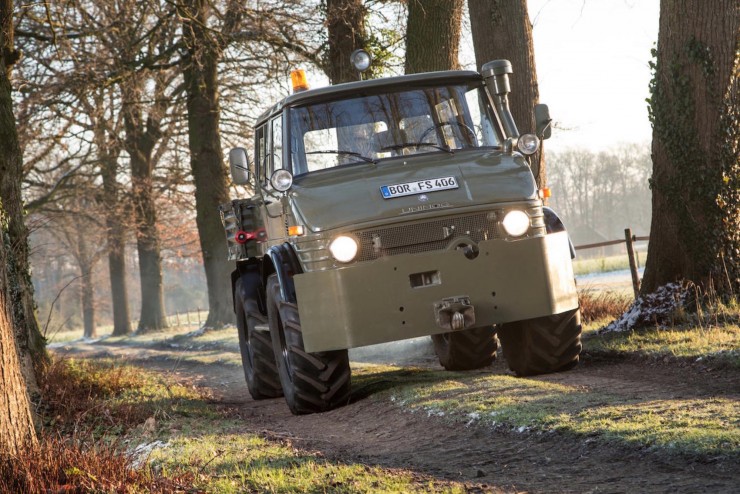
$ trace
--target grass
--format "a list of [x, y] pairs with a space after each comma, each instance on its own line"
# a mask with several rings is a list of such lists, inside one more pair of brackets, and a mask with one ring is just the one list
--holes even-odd
[[605, 291], [601, 292], [579, 291], [578, 295], [581, 312], [581, 319], [583, 324], [588, 326], [603, 325], [621, 316], [629, 307], [633, 301], [633, 297], [621, 293]]
[[198, 472], [194, 486], [211, 492], [228, 493], [251, 492], [277, 492], [286, 493], [319, 492], [432, 492], [460, 493], [467, 492], [464, 484], [437, 480], [405, 470], [378, 468], [350, 462], [345, 463], [329, 461], [316, 454], [294, 448], [289, 442], [271, 440], [251, 434], [245, 434], [237, 424], [222, 424], [222, 429], [214, 431], [212, 427], [204, 427], [187, 437], [183, 436], [171, 440], [166, 448], [156, 450], [151, 457], [153, 467], [162, 472], [180, 468], [186, 458], [190, 469]]
[[[141, 335], [132, 334], [120, 337], [115, 337], [116, 339], [127, 338], [148, 338], [154, 341], [168, 338], [176, 334], [185, 334], [193, 331], [199, 328], [197, 312], [192, 312], [167, 317], [168, 323], [171, 326], [163, 331]], [[60, 344], [67, 343], [83, 339], [83, 330], [81, 327], [72, 329], [63, 329], [49, 330], [45, 336], [48, 344]], [[112, 335], [113, 325], [99, 325], [96, 329], [96, 338], [108, 338]], [[200, 318], [201, 322], [205, 321], [208, 315], [208, 311], [200, 311]], [[136, 330], [137, 321], [132, 321], [132, 327]]]
[[380, 395], [405, 408], [431, 416], [443, 417], [454, 423], [479, 423], [490, 427], [518, 432], [532, 431], [547, 432], [555, 431], [577, 437], [595, 439], [603, 443], [618, 443], [625, 446], [644, 448], [701, 459], [723, 458], [740, 459], [740, 417], [736, 400], [725, 398], [699, 399], [672, 399], [626, 396], [580, 386], [569, 386], [538, 379], [527, 379], [484, 373], [475, 374], [420, 370], [411, 373], [407, 370], [370, 366], [357, 369], [356, 373], [365, 386], [372, 386], [375, 381], [382, 390]]
[[469, 491], [464, 483], [439, 480], [407, 470], [372, 467], [352, 462], [330, 461], [315, 453], [294, 448], [288, 441], [269, 439], [244, 430], [242, 423], [234, 419], [230, 411], [213, 404], [208, 397], [192, 387], [173, 383], [164, 376], [112, 361], [57, 360], [49, 369], [41, 386], [43, 394], [40, 408], [46, 425], [37, 448], [27, 450], [17, 457], [0, 456], [0, 492], [286, 492], [426, 492], [463, 493]]
[[651, 328], [635, 331], [608, 333], [584, 339], [584, 349], [590, 353], [629, 354], [653, 358], [700, 359], [715, 367], [728, 367], [740, 369], [740, 326], [733, 324], [702, 328], [693, 326], [661, 329]]
[[[576, 258], [573, 262], [574, 275], [583, 275], [593, 273], [601, 273], [629, 269], [629, 262], [627, 254], [622, 254], [600, 258], [584, 259]], [[644, 259], [644, 253], [638, 252], [638, 259]]]

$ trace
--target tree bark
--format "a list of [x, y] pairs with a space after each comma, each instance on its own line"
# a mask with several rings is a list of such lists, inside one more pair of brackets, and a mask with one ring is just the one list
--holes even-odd
[[[511, 91], [509, 98], [511, 111], [520, 133], [534, 133], [536, 129], [533, 107], [539, 102], [539, 94], [534, 53], [532, 27], [529, 17], [526, 0], [468, 0], [468, 6], [475, 53], [478, 70], [488, 61], [503, 59], [511, 61], [515, 73], [510, 77]], [[538, 184], [542, 187], [546, 182], [544, 157], [541, 162], [533, 171]], [[532, 163], [539, 164], [540, 160], [540, 152], [533, 157]]]
[[[25, 384], [22, 374], [17, 352], [11, 312], [9, 291], [10, 287], [6, 271], [7, 262], [6, 253], [6, 247], [7, 231], [2, 227], [2, 240], [0, 240], [0, 455], [8, 453], [15, 454], [22, 448], [34, 443], [35, 439], [35, 431]], [[0, 203], [0, 218], [4, 218], [4, 210]], [[0, 156], [0, 161], [5, 160], [6, 156], [3, 152]], [[3, 127], [6, 123], [3, 117], [0, 123]], [[4, 95], [0, 95], [0, 99], [5, 99]], [[4, 101], [0, 106], [6, 106]], [[0, 84], [5, 85], [4, 79]], [[3, 87], [0, 92], [5, 92]], [[0, 113], [5, 113], [3, 108]]]
[[204, 0], [189, 0], [183, 14], [183, 40], [187, 50], [183, 70], [184, 79], [187, 96], [188, 132], [191, 170], [195, 186], [196, 221], [198, 229], [208, 290], [209, 314], [204, 326], [217, 328], [236, 321], [233, 309], [230, 278], [232, 267], [227, 261], [227, 251], [223, 230], [217, 210], [218, 205], [229, 201], [227, 176], [219, 131], [220, 113], [218, 90], [218, 63], [222, 54], [221, 42], [212, 31], [208, 31], [209, 3]]
[[87, 338], [94, 338], [96, 334], [95, 309], [94, 302], [94, 290], [92, 276], [93, 269], [95, 261], [87, 243], [87, 237], [83, 223], [79, 218], [75, 218], [75, 229], [77, 234], [76, 253], [76, 257], [80, 270], [80, 283], [81, 301], [83, 317], [83, 336]]
[[327, 15], [329, 50], [329, 76], [332, 84], [347, 82], [358, 80], [359, 76], [357, 72], [350, 62], [350, 57], [353, 51], [360, 48], [365, 48], [365, 17], [366, 11], [361, 0], [327, 0]]
[[739, 61], [740, 7], [735, 0], [661, 0], [658, 45], [651, 90], [650, 115], [653, 126], [652, 218], [650, 243], [642, 289], [643, 294], [653, 292], [661, 285], [682, 279], [689, 280], [727, 296], [740, 294], [740, 162], [738, 146], [740, 135]]
[[2, 30], [0, 37], [0, 47], [1, 95], [4, 114], [0, 123], [0, 146], [3, 159], [0, 160], [0, 200], [4, 205], [10, 249], [7, 275], [11, 287], [9, 304], [12, 309], [11, 313], [16, 334], [16, 342], [23, 374], [30, 391], [34, 393], [38, 390], [36, 373], [41, 371], [48, 361], [48, 356], [45, 349], [45, 340], [40, 332], [34, 311], [33, 288], [29, 273], [29, 260], [28, 231], [24, 222], [24, 211], [21, 193], [22, 171], [22, 154], [19, 146], [12, 108], [10, 76], [12, 66], [20, 55], [14, 48], [12, 16], [12, 1], [2, 0], [0, 15]]
[[135, 220], [141, 291], [141, 310], [137, 332], [142, 333], [158, 331], [168, 327], [164, 302], [164, 287], [161, 260], [160, 238], [157, 229], [157, 216], [153, 185], [153, 151], [156, 143], [161, 137], [159, 126], [159, 115], [156, 109], [150, 107], [146, 125], [143, 120], [140, 95], [143, 91], [144, 81], [140, 74], [133, 73], [122, 85], [124, 125], [126, 136], [124, 146], [130, 157], [132, 180], [132, 194]]
[[120, 205], [120, 186], [116, 179], [116, 175], [118, 170], [117, 153], [113, 157], [106, 151], [100, 152], [101, 158], [101, 172], [103, 181], [104, 197], [103, 201], [106, 215], [106, 232], [108, 251], [109, 276], [111, 285], [111, 295], [113, 318], [113, 336], [121, 336], [131, 333], [131, 325], [127, 294], [125, 248], [125, 228], [120, 218], [124, 212]]
[[458, 57], [463, 5], [463, 0], [408, 0], [408, 17], [407, 21], [405, 74], [433, 71], [452, 70], [459, 69]]
[[[11, 207], [15, 210], [23, 210], [19, 192], [6, 195], [7, 191], [16, 192], [12, 187], [4, 188], [0, 200], [0, 454], [16, 454], [20, 449], [35, 443], [35, 432], [24, 378], [15, 341], [18, 334], [29, 340], [29, 329], [25, 327], [19, 330], [14, 327], [17, 317], [11, 310], [15, 301], [12, 293], [29, 289], [18, 283], [29, 282], [28, 277], [9, 276], [11, 269], [28, 265], [15, 259], [16, 249], [8, 249], [8, 243], [22, 239], [25, 246], [25, 237], [11, 237], [10, 226], [19, 219], [11, 217], [6, 213], [6, 207]], [[13, 112], [9, 76], [15, 56], [13, 48], [12, 0], [0, 0], [0, 177], [11, 178], [20, 183], [20, 172], [22, 161]], [[35, 380], [35, 376], [31, 369], [28, 376]], [[27, 254], [27, 247], [18, 252]], [[7, 184], [3, 178], [3, 186]]]

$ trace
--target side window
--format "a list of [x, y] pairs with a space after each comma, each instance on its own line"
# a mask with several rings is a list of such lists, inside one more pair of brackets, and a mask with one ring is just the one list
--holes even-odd
[[266, 147], [266, 137], [265, 133], [266, 127], [264, 124], [255, 131], [255, 152], [254, 163], [252, 166], [257, 168], [257, 170], [252, 170], [252, 172], [260, 184], [265, 181]]
[[276, 170], [283, 168], [283, 157], [282, 120], [280, 115], [271, 121], [272, 139], [272, 147], [271, 151], [272, 157], [272, 166], [270, 170], [270, 174]]

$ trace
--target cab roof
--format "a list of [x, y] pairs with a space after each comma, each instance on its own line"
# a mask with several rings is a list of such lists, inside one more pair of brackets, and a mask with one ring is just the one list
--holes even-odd
[[346, 96], [356, 96], [366, 91], [377, 92], [385, 88], [398, 87], [432, 86], [444, 82], [482, 81], [481, 75], [474, 71], [441, 71], [422, 73], [352, 82], [322, 87], [294, 93], [286, 97], [271, 107], [258, 117], [255, 127], [259, 126], [275, 114], [279, 113], [284, 107], [298, 106], [310, 103], [336, 99]]

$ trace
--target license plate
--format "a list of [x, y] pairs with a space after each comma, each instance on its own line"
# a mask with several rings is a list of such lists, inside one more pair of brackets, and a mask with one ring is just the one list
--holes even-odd
[[444, 177], [442, 178], [437, 178], [397, 184], [380, 186], [380, 190], [384, 199], [399, 197], [449, 189], [456, 189], [459, 187], [455, 177]]

